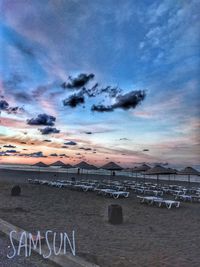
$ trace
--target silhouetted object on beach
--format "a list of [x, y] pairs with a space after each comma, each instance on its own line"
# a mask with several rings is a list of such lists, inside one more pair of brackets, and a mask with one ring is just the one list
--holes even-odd
[[123, 215], [122, 208], [121, 206], [116, 204], [111, 204], [113, 205], [108, 206], [108, 222], [112, 224], [122, 224], [123, 222]]
[[138, 177], [137, 175], [139, 172], [139, 174], [143, 173], [143, 178], [145, 183], [145, 171], [147, 171], [151, 169], [151, 167], [146, 164], [142, 164], [141, 166], [136, 167], [132, 169], [132, 174], [135, 173], [136, 177], [136, 182]]
[[17, 186], [12, 187], [11, 192], [11, 196], [20, 196], [21, 192], [21, 190], [20, 186], [16, 185]]
[[79, 176], [80, 172], [80, 168], [77, 169], [77, 173]]
[[101, 169], [103, 169], [113, 171], [121, 171], [123, 168], [117, 164], [113, 162], [110, 162], [106, 164], [101, 167]]
[[50, 165], [50, 166], [59, 167], [65, 167], [66, 164], [61, 161], [57, 161], [51, 164]]
[[174, 170], [169, 169], [161, 166], [160, 165], [156, 165], [156, 166], [144, 172], [145, 175], [150, 175], [154, 176], [154, 174], [157, 178], [157, 185], [159, 182], [159, 176], [162, 175], [166, 176], [167, 175], [174, 174]]
[[115, 176], [116, 174], [114, 170], [112, 173], [112, 176]]
[[32, 165], [32, 166], [43, 167], [48, 167], [48, 165], [42, 162], [38, 162], [38, 163]]
[[188, 184], [190, 187], [190, 180], [191, 176], [199, 176], [200, 174], [200, 172], [195, 169], [191, 167], [186, 167], [186, 168], [178, 172], [179, 175], [187, 175], [188, 177]]

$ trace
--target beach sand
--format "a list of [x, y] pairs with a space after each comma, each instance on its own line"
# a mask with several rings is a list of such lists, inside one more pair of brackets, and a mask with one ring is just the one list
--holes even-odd
[[[40, 185], [32, 185], [27, 183], [28, 178], [52, 179], [55, 178], [54, 174], [43, 173], [39, 174], [31, 172], [4, 170], [0, 170], [0, 218], [33, 233], [39, 230], [43, 232], [49, 229], [53, 231], [70, 233], [75, 230], [76, 245], [77, 253], [80, 256], [103, 267], [162, 267], [195, 267], [199, 266], [200, 258], [200, 250], [199, 246], [200, 242], [199, 228], [200, 222], [200, 203], [181, 203], [181, 208], [168, 210], [164, 208], [151, 207], [140, 204], [135, 194], [131, 193], [129, 198], [125, 199], [112, 199], [96, 195], [93, 191], [86, 193], [64, 189], [53, 188]], [[112, 225], [107, 222], [107, 209], [110, 204], [119, 204], [123, 207], [124, 223], [120, 225]], [[21, 197], [10, 197], [10, 190], [13, 184], [17, 184], [21, 185], [22, 193]], [[59, 179], [63, 179], [62, 175]], [[98, 178], [93, 176], [94, 179]]]

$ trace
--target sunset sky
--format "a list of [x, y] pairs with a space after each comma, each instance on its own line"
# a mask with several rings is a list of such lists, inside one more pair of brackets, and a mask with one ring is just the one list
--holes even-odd
[[132, 0], [107, 1], [103, 0], [0, 0], [0, 112], [0, 163], [19, 163], [28, 164], [40, 161], [48, 163], [58, 160], [72, 164], [83, 160], [99, 166], [112, 160], [124, 166], [132, 166], [136, 163], [144, 162], [149, 163], [166, 162], [175, 166], [200, 165], [200, 115], [199, 67], [200, 21], [199, 13], [200, 5], [199, 0], [168, 0], [164, 1]]

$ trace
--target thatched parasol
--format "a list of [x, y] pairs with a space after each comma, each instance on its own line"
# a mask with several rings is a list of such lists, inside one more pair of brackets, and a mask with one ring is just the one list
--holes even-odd
[[51, 164], [50, 165], [50, 166], [59, 167], [64, 167], [65, 165], [66, 164], [61, 161], [57, 161]]
[[191, 167], [186, 167], [186, 168], [178, 172], [179, 175], [188, 175], [188, 182], [190, 186], [190, 176], [192, 175], [199, 176], [200, 174], [200, 172], [195, 169]]
[[68, 168], [72, 168], [74, 167], [70, 164], [65, 164], [61, 167], [63, 168], [70, 169]]
[[48, 167], [48, 165], [40, 161], [40, 162], [34, 164], [31, 166], [44, 167]]
[[101, 169], [108, 170], [112, 171], [111, 172], [111, 175], [114, 176], [115, 176], [115, 171], [119, 171], [123, 170], [123, 168], [114, 162], [110, 162], [106, 164], [101, 167]]
[[157, 184], [159, 180], [159, 178], [160, 175], [165, 175], [175, 173], [173, 172], [172, 171], [172, 170], [165, 168], [159, 165], [156, 165], [156, 166], [144, 172], [146, 176], [147, 175], [156, 175], [157, 177]]

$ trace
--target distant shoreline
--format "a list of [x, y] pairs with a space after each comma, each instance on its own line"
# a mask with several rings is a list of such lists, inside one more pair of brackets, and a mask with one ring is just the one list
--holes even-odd
[[[139, 175], [134, 174], [122, 172], [116, 172], [116, 176], [111, 176], [109, 171], [89, 171], [85, 170], [79, 174], [77, 174], [77, 169], [70, 169], [47, 167], [42, 167], [40, 168], [36, 167], [24, 168], [20, 168], [4, 167], [0, 166], [0, 181], [8, 181], [15, 182], [26, 183], [29, 178], [36, 179], [57, 180], [61, 180], [70, 179], [74, 176], [76, 179], [101, 180], [105, 179], [118, 180], [135, 180], [139, 182], [144, 182], [144, 175]], [[172, 174], [169, 181], [169, 175], [160, 175], [159, 180], [160, 183], [181, 184], [188, 185], [188, 180], [187, 176], [179, 175], [175, 175], [175, 178]], [[200, 176], [191, 176], [191, 185], [200, 185]], [[145, 179], [146, 182], [156, 182], [156, 176], [146, 176]]]

